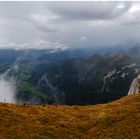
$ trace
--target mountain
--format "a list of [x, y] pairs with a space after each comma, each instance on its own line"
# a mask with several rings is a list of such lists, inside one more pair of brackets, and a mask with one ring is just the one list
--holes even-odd
[[[131, 49], [130, 51], [124, 51], [122, 52], [118, 49], [111, 50], [107, 49], [83, 49], [77, 48], [79, 49], [56, 50], [58, 51], [50, 50], [10, 50], [6, 49], [4, 50], [0, 50], [0, 78], [2, 85], [8, 84], [9, 85], [2, 89], [8, 89], [8, 95], [11, 90], [14, 96], [11, 100], [17, 103], [22, 103], [41, 104], [43, 103], [52, 104], [83, 105], [103, 103], [109, 102], [120, 98], [127, 95], [132, 81], [140, 72], [140, 62], [138, 58], [140, 54], [134, 52], [135, 49]], [[6, 98], [7, 97], [2, 95], [0, 101], [4, 101], [9, 102]], [[138, 53], [139, 48], [137, 46], [137, 51]], [[3, 91], [4, 95], [7, 94]], [[4, 84], [3, 81], [7, 81]]]
[[43, 105], [38, 106], [36, 105], [19, 105], [0, 103], [0, 119], [2, 123], [0, 130], [0, 138], [6, 139], [15, 138], [22, 138], [26, 139], [29, 138], [34, 139], [39, 138], [47, 139], [58, 138], [62, 139], [73, 138], [83, 138], [81, 139], [90, 138], [94, 139], [96, 138], [103, 139], [108, 138], [127, 139], [125, 138], [133, 139], [140, 138], [140, 93], [135, 95], [127, 96], [121, 99], [107, 104], [103, 104], [86, 106], [81, 106]]
[[[0, 101], [2, 101], [6, 100], [6, 102], [11, 102], [11, 101], [16, 100], [13, 102], [39, 103], [46, 102], [46, 95], [41, 93], [37, 86], [32, 84], [30, 81], [30, 77], [32, 72], [32, 69], [34, 69], [34, 66], [41, 64], [47, 64], [52, 63], [69, 58], [75, 58], [80, 57], [82, 58], [88, 55], [88, 52], [84, 52], [83, 50], [80, 51], [79, 49], [75, 50], [59, 50], [55, 51], [50, 49], [38, 50], [31, 49], [27, 50], [21, 50], [5, 49], [1, 49], [0, 52], [0, 79], [3, 89], [6, 89], [7, 87], [3, 87], [6, 83], [9, 89], [5, 92], [6, 91], [1, 91], [0, 97]], [[7, 97], [11, 91], [12, 94], [14, 91], [13, 99], [10, 99], [10, 101], [9, 100], [9, 96], [7, 100]], [[12, 90], [15, 89], [15, 91]]]
[[133, 94], [137, 94], [140, 93], [140, 75], [138, 75], [133, 81], [131, 84], [128, 94], [129, 95]]
[[61, 104], [76, 105], [74, 104], [84, 105], [102, 103], [112, 101], [121, 97], [127, 95], [130, 85], [132, 81], [140, 71], [140, 65], [135, 60], [128, 56], [124, 54], [114, 54], [110, 55], [94, 55], [85, 59], [67, 59], [51, 64], [46, 64], [36, 65], [32, 72], [31, 81], [34, 85], [36, 85], [40, 88], [41, 92], [45, 93], [48, 97], [47, 103], [51, 104]]

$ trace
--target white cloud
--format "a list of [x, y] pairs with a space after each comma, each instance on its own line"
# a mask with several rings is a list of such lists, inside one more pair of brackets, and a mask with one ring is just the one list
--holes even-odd
[[128, 13], [126, 13], [118, 19], [121, 23], [127, 25], [140, 24], [140, 3], [136, 3], [138, 4], [134, 4], [127, 12]]
[[82, 36], [80, 39], [81, 43], [82, 42], [88, 41], [88, 38], [86, 36]]
[[18, 44], [14, 42], [6, 43], [0, 43], [0, 48], [3, 49], [8, 49], [6, 48], [10, 49], [14, 49], [18, 50], [23, 49], [44, 49], [59, 50], [64, 50], [68, 48], [69, 47], [65, 44], [61, 44], [60, 42], [53, 42], [41, 40], [39, 40], [35, 41], [26, 43], [20, 43]]

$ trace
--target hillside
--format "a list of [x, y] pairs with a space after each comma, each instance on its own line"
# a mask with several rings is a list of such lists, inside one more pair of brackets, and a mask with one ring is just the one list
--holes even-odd
[[[47, 96], [47, 99], [43, 102], [47, 102], [49, 104], [55, 104], [78, 105], [88, 105], [102, 103], [106, 103], [120, 98], [127, 95], [130, 85], [133, 80], [140, 72], [140, 67], [139, 63], [136, 63], [135, 60], [128, 56], [120, 53], [121, 54], [103, 55], [105, 56], [97, 55], [93, 55], [85, 59], [68, 59], [51, 64], [46, 64], [36, 65], [33, 69], [31, 74], [30, 83], [38, 87], [43, 94]], [[23, 100], [24, 96], [17, 98]]]
[[0, 132], [0, 138], [140, 138], [140, 93], [135, 95], [127, 96], [119, 100], [106, 104], [102, 104], [91, 106], [58, 106], [60, 105], [32, 106], [16, 105], [1, 103], [0, 106], [0, 119], [1, 123]]
[[[13, 103], [16, 102], [20, 103], [43, 104], [76, 105], [93, 105], [97, 104], [110, 102], [118, 99], [122, 97], [127, 95], [132, 81], [136, 77], [140, 74], [140, 60], [133, 57], [129, 53], [117, 52], [113, 53], [105, 54], [96, 53], [91, 50], [87, 50], [91, 53], [86, 52], [84, 53], [84, 49], [59, 51], [52, 53], [51, 50], [11, 50], [7, 49], [5, 50], [0, 50], [0, 82], [2, 86], [4, 91], [0, 95], [0, 99], [1, 103], [4, 99], [9, 103]], [[4, 87], [5, 83], [9, 86]], [[80, 52], [80, 56], [78, 55]]]

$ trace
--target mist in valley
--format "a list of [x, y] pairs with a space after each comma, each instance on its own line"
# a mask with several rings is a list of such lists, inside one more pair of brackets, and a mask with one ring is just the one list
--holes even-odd
[[0, 102], [12, 103], [16, 103], [15, 95], [16, 91], [15, 81], [14, 78], [10, 77], [8, 77], [8, 76], [4, 74], [6, 73], [2, 74], [0, 76]]

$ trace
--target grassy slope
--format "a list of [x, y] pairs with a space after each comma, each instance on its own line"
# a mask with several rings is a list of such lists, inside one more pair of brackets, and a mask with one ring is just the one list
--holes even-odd
[[28, 107], [22, 105], [0, 104], [0, 120], [1, 124], [0, 129], [0, 138], [140, 138], [140, 94], [138, 95], [134, 95], [127, 97], [125, 97], [117, 101], [110, 103], [101, 105], [89, 106], [52, 106], [46, 105], [45, 107], [41, 106], [26, 106]]

